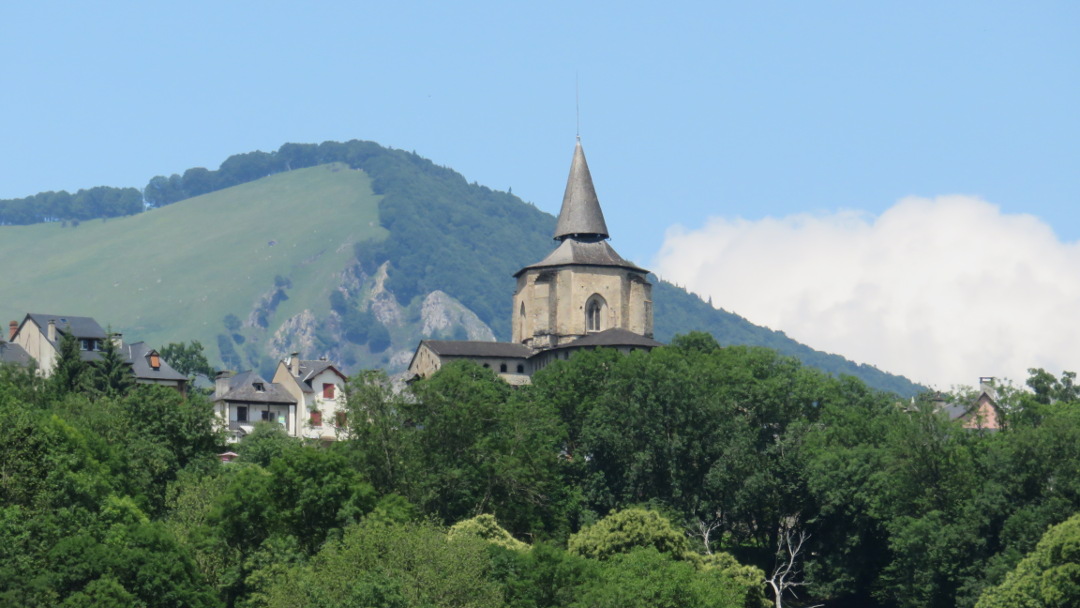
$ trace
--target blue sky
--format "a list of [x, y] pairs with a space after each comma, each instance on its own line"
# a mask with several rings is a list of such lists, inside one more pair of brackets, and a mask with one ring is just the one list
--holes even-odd
[[[907, 197], [967, 196], [989, 203], [1000, 217], [1033, 214], [1065, 249], [1080, 237], [1080, 4], [1073, 2], [839, 2], [496, 3], [218, 2], [90, 4], [39, 2], [0, 6], [0, 199], [103, 185], [143, 187], [151, 177], [197, 166], [215, 168], [231, 153], [275, 149], [286, 142], [363, 139], [414, 151], [492, 188], [507, 189], [554, 214], [561, 200], [575, 135], [575, 80], [579, 85], [581, 135], [616, 248], [627, 257], [673, 274], [680, 261], [662, 253], [673, 230], [700, 231], [714, 220], [760, 222], [806, 215], [834, 218], [843, 210], [857, 210], [873, 221]], [[681, 282], [725, 305], [725, 285], [685, 277]], [[983, 247], [977, 225], [949, 226], [956, 239]], [[735, 310], [755, 320], [754, 310]]]

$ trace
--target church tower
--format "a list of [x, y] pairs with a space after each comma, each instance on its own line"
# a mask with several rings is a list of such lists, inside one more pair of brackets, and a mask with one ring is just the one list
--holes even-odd
[[516, 273], [517, 287], [514, 295], [513, 342], [535, 349], [547, 349], [566, 345], [579, 339], [611, 330], [620, 330], [651, 339], [653, 334], [653, 319], [651, 285], [647, 280], [648, 270], [637, 267], [620, 257], [609, 244], [607, 228], [579, 138], [576, 145], [554, 238], [559, 244], [544, 260], [526, 267]]

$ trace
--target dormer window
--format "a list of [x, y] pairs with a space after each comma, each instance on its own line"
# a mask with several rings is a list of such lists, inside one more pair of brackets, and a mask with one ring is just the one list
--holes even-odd
[[98, 340], [94, 339], [84, 339], [79, 339], [80, 345], [80, 349], [84, 351], [100, 351], [100, 344]]
[[263, 392], [265, 391], [265, 387], [264, 383], [258, 382], [252, 384], [256, 392]]
[[149, 355], [149, 364], [151, 368], [155, 370], [159, 370], [161, 365], [160, 357], [155, 351]]

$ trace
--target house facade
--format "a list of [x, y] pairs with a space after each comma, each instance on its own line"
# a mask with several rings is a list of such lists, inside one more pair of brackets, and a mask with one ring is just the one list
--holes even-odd
[[301, 360], [298, 353], [294, 353], [278, 363], [273, 379], [273, 383], [280, 385], [296, 400], [296, 435], [311, 439], [336, 440], [336, 429], [345, 424], [345, 385], [348, 378], [331, 363], [325, 359], [315, 360]]
[[229, 442], [237, 442], [253, 431], [257, 422], [271, 422], [281, 425], [289, 436], [296, 436], [297, 421], [296, 416], [296, 399], [280, 385], [267, 381], [254, 371], [247, 371], [235, 375], [230, 372], [220, 372], [215, 379], [215, 390], [213, 398], [215, 413], [226, 430]]
[[216, 378], [213, 400], [216, 414], [221, 424], [227, 430], [229, 442], [237, 442], [253, 430], [256, 423], [265, 421], [279, 424], [288, 436], [326, 441], [336, 440], [338, 429], [345, 424], [345, 386], [348, 378], [327, 360], [301, 360], [296, 353], [278, 363], [272, 381], [267, 381], [254, 370], [240, 373], [222, 372]]
[[640, 349], [648, 350], [661, 345], [653, 336], [653, 316], [651, 286], [647, 279], [648, 271], [625, 260], [610, 246], [607, 228], [581, 144], [577, 141], [554, 237], [558, 244], [549, 256], [516, 272], [517, 285], [513, 296], [512, 341], [508, 343], [465, 341], [422, 340], [414, 353], [406, 377], [410, 380], [427, 377], [452, 360], [470, 360], [496, 371], [498, 375], [511, 384], [526, 384], [534, 372], [559, 359], [567, 359], [578, 349], [613, 348], [625, 353]]

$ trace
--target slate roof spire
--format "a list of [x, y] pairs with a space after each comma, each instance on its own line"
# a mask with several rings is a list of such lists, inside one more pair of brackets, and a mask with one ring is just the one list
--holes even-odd
[[562, 241], [570, 237], [581, 239], [605, 239], [609, 238], [605, 221], [595, 190], [579, 137], [577, 141], [563, 201], [554, 236], [556, 240]]

